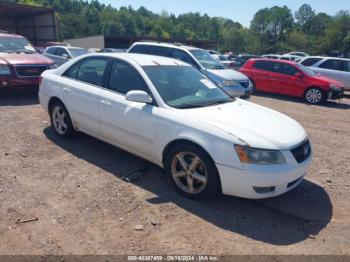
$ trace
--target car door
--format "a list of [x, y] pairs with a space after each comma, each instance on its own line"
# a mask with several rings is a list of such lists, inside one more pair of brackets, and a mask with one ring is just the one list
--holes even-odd
[[71, 57], [69, 53], [67, 52], [65, 48], [59, 47], [57, 47], [56, 50], [55, 54], [56, 56], [56, 60], [58, 65], [61, 65], [68, 61]]
[[101, 131], [99, 121], [99, 108], [101, 87], [103, 85], [108, 59], [103, 57], [93, 57], [84, 59], [70, 67], [63, 75], [64, 79], [62, 82], [64, 93], [64, 101], [69, 111], [75, 127], [90, 134], [99, 136]]
[[273, 62], [269, 61], [258, 60], [252, 65], [252, 69], [249, 73], [250, 78], [253, 79], [256, 89], [261, 91], [270, 92], [271, 90], [270, 78], [272, 77], [273, 73]]
[[113, 60], [110, 66], [110, 72], [104, 88], [101, 93], [99, 106], [101, 127], [103, 136], [113, 144], [125, 147], [146, 156], [151, 156], [154, 143], [156, 136], [158, 124], [158, 107], [154, 104], [149, 104], [127, 101], [125, 95], [132, 90], [141, 90], [146, 92], [152, 96], [151, 93], [143, 79], [134, 67], [122, 61], [117, 60]]
[[345, 86], [350, 87], [350, 82], [349, 78], [350, 78], [349, 66], [349, 62], [345, 60], [337, 59], [328, 59], [317, 66], [317, 72], [324, 76], [337, 80], [343, 83], [344, 85]]
[[46, 49], [44, 54], [52, 60], [57, 64], [58, 63], [56, 55], [55, 56], [56, 51], [56, 47], [50, 47]]
[[[283, 94], [294, 96], [301, 96], [305, 89], [305, 81], [303, 81], [303, 76], [304, 74], [295, 67], [289, 64], [280, 62], [274, 62], [274, 68], [273, 66], [274, 74], [270, 77], [271, 84], [270, 82], [271, 87], [274, 93]], [[299, 76], [296, 76], [296, 72], [300, 74]]]
[[343, 79], [344, 86], [346, 90], [350, 91], [350, 61], [346, 60], [344, 60], [343, 67], [344, 81]]

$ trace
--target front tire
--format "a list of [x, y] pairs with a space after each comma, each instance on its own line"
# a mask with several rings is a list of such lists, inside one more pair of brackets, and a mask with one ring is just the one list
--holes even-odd
[[50, 116], [51, 124], [55, 133], [60, 137], [65, 138], [69, 138], [73, 135], [75, 131], [69, 114], [66, 108], [62, 102], [58, 101], [56, 101], [51, 105], [50, 110]]
[[210, 198], [214, 196], [219, 192], [220, 184], [219, 175], [215, 164], [209, 155], [202, 149], [198, 146], [189, 143], [185, 143], [176, 146], [170, 151], [166, 158], [165, 165], [165, 169], [169, 179], [175, 190], [185, 197], [201, 200]]
[[317, 87], [313, 87], [311, 88], [310, 88], [305, 91], [304, 98], [305, 102], [309, 104], [322, 104], [325, 100], [325, 92], [321, 89]]

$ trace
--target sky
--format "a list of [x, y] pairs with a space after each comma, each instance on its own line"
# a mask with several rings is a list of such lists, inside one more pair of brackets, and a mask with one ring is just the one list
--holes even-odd
[[124, 6], [128, 6], [130, 5], [137, 10], [141, 5], [152, 11], [158, 13], [165, 10], [176, 15], [189, 12], [199, 12], [202, 14], [206, 13], [210, 16], [219, 16], [231, 19], [240, 23], [245, 27], [249, 27], [251, 21], [255, 13], [260, 9], [277, 5], [278, 6], [286, 5], [292, 10], [293, 14], [304, 3], [310, 4], [316, 12], [324, 12], [330, 15], [335, 15], [340, 10], [350, 10], [350, 0], [269, 0], [230, 0], [153, 0], [100, 0], [101, 3], [110, 4], [114, 7], [118, 8]]

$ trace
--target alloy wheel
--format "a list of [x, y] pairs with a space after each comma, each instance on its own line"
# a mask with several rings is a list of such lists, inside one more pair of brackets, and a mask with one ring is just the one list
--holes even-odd
[[61, 106], [57, 106], [53, 109], [52, 114], [52, 120], [54, 127], [58, 134], [63, 135], [67, 132], [68, 129], [67, 120], [66, 114], [64, 110]]
[[321, 90], [320, 90], [316, 88], [311, 88], [313, 89], [308, 90], [306, 94], [306, 100], [310, 103], [315, 104], [319, 103], [322, 99], [323, 94], [322, 94]]
[[176, 154], [172, 161], [171, 169], [171, 173], [173, 177], [176, 184], [185, 192], [191, 194], [196, 194], [202, 191], [206, 186], [208, 178], [208, 175], [206, 167], [202, 160], [196, 155], [194, 153], [186, 152], [181, 152]]

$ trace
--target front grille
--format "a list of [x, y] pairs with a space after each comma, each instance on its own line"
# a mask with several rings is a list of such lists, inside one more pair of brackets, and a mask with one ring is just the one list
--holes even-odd
[[307, 159], [308, 159], [311, 154], [311, 147], [309, 141], [310, 140], [306, 140], [300, 145], [291, 150], [292, 153], [298, 163], [302, 163], [303, 162]]
[[16, 72], [19, 77], [37, 77], [41, 75], [44, 71], [48, 69], [48, 66], [46, 65], [17, 65], [19, 66], [15, 66], [15, 68]]
[[239, 81], [240, 85], [245, 88], [248, 88], [249, 86], [249, 81]]

